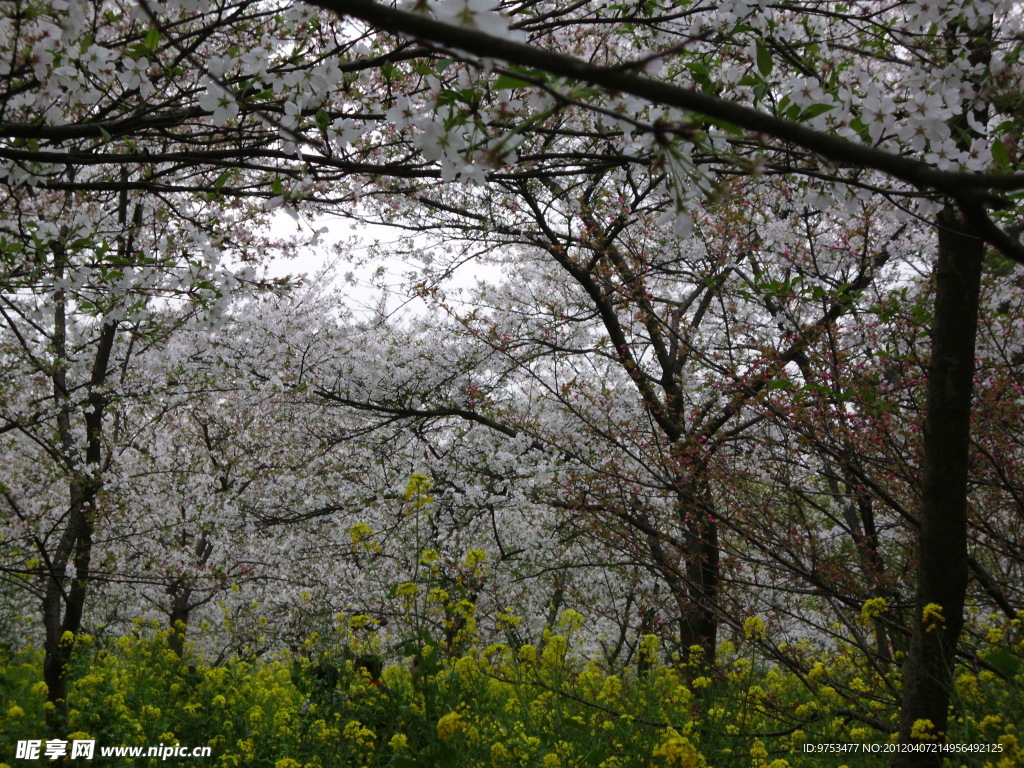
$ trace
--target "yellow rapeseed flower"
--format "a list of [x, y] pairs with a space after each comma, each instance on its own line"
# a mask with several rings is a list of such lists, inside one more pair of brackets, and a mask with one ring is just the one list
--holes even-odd
[[873, 620], [881, 616], [888, 608], [888, 603], [886, 599], [881, 597], [878, 597], [869, 599], [863, 604], [861, 612], [861, 618], [865, 623], [869, 623]]
[[522, 622], [522, 618], [514, 614], [502, 611], [499, 611], [497, 615], [497, 628], [514, 627], [519, 627]]
[[614, 675], [609, 675], [605, 680], [598, 696], [598, 700], [605, 703], [617, 701], [621, 697], [622, 691], [622, 684], [620, 679]]
[[1003, 722], [1002, 716], [998, 715], [986, 715], [978, 724], [978, 730], [984, 732], [991, 729], [997, 729], [1001, 727]]
[[946, 623], [941, 605], [934, 603], [929, 603], [922, 609], [922, 618], [924, 627], [927, 632], [944, 630], [946, 627]]
[[363, 540], [373, 535], [374, 530], [364, 523], [357, 523], [349, 528], [348, 532], [353, 545], [357, 545]]
[[466, 553], [463, 564], [465, 567], [470, 568], [482, 563], [486, 563], [487, 559], [486, 553], [482, 550], [476, 549], [472, 549]]
[[343, 730], [342, 734], [345, 740], [361, 745], [372, 747], [376, 737], [375, 733], [357, 720], [352, 720], [347, 723]]
[[490, 751], [491, 757], [491, 761], [493, 768], [503, 768], [510, 759], [511, 755], [508, 749], [501, 743], [494, 743], [491, 747]]
[[556, 666], [564, 661], [568, 648], [568, 641], [563, 635], [550, 635], [542, 653], [542, 658], [544, 662], [550, 666]]
[[750, 639], [757, 640], [763, 639], [766, 634], [766, 627], [764, 622], [759, 616], [751, 616], [744, 621], [743, 630], [746, 637]]
[[437, 733], [439, 738], [443, 740], [451, 739], [455, 735], [457, 731], [465, 727], [465, 723], [461, 714], [457, 712], [450, 712], [439, 719], [437, 725]]
[[434, 487], [433, 481], [425, 475], [420, 473], [414, 473], [410, 478], [406, 486], [404, 494], [404, 500], [413, 504], [414, 508], [419, 508], [428, 504], [433, 503], [434, 499], [429, 493]]
[[403, 750], [408, 749], [408, 738], [406, 734], [400, 733], [395, 733], [388, 743], [389, 748], [393, 751], [397, 752]]
[[763, 760], [768, 757], [768, 753], [763, 743], [759, 740], [755, 740], [749, 751], [750, 757], [756, 761], [759, 760]]
[[934, 732], [935, 727], [933, 722], [928, 719], [917, 719], [913, 724], [911, 730], [911, 737], [915, 739], [924, 740], [935, 740], [936, 736]]
[[584, 625], [585, 620], [582, 614], [570, 608], [563, 611], [560, 616], [558, 623], [559, 629], [567, 634], [571, 634], [579, 630]]
[[959, 695], [965, 699], [969, 700], [979, 696], [981, 692], [978, 682], [978, 678], [972, 673], [968, 671], [959, 675], [956, 680], [956, 690]]
[[410, 582], [406, 582], [395, 587], [395, 595], [401, 597], [418, 595], [419, 587], [416, 583]]
[[689, 740], [672, 728], [667, 728], [666, 733], [667, 739], [653, 749], [653, 756], [664, 760], [663, 765], [667, 768], [704, 768], [706, 763], [703, 757]]
[[658, 636], [651, 634], [645, 634], [641, 640], [638, 647], [638, 656], [641, 661], [649, 663], [654, 663], [658, 657], [660, 642]]

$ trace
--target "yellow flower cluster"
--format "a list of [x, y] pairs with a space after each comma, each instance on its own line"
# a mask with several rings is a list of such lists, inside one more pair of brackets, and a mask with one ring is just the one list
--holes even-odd
[[[802, 768], [820, 764], [820, 756], [804, 752], [804, 743], [840, 742], [883, 743], [898, 726], [899, 666], [867, 661], [853, 649], [824, 650], [803, 642], [778, 648], [788, 662], [777, 666], [724, 642], [714, 655], [697, 646], [674, 654], [666, 638], [651, 634], [636, 638], [629, 664], [615, 667], [582, 658], [576, 634], [586, 621], [580, 613], [566, 611], [534, 645], [492, 644], [482, 649], [473, 635], [458, 649], [420, 637], [416, 663], [394, 658], [378, 680], [370, 678], [354, 660], [380, 650], [376, 621], [364, 616], [339, 617], [335, 637], [310, 642], [302, 657], [212, 665], [195, 658], [180, 659], [170, 648], [169, 634], [141, 624], [134, 634], [106, 643], [76, 637], [69, 700], [69, 733], [100, 733], [108, 744], [177, 744], [211, 746], [214, 768], [251, 765], [269, 768], [328, 768], [335, 765], [381, 768], [408, 760], [456, 768], [705, 768], [709, 765], [734, 765], [746, 768]], [[988, 621], [974, 632], [982, 665], [960, 667], [956, 675], [956, 708], [943, 735], [927, 720], [914, 723], [916, 739], [1001, 745], [1003, 752], [978, 756], [982, 768], [1004, 768], [1024, 762], [1019, 725], [1024, 719], [1024, 642], [1019, 621]], [[16, 660], [0, 657], [0, 675], [11, 688], [0, 693], [0, 744], [44, 734], [46, 686], [41, 681], [41, 655], [27, 652]], [[459, 596], [437, 596], [435, 619], [440, 632], [444, 621], [475, 619], [476, 606]], [[754, 616], [744, 622], [739, 648], [754, 648], [742, 637], [763, 638], [764, 623]], [[873, 616], [885, 607], [877, 603], [861, 615]]]
[[445, 740], [452, 739], [459, 730], [466, 727], [463, 717], [459, 712], [450, 712], [441, 717], [437, 723], [437, 733], [439, 738]]
[[882, 616], [888, 609], [888, 603], [886, 599], [881, 597], [867, 599], [863, 605], [861, 611], [861, 617], [864, 622], [869, 624], [876, 619]]
[[922, 619], [924, 627], [927, 632], [946, 630], [946, 621], [943, 612], [942, 606], [935, 603], [927, 603], [922, 610]]
[[745, 620], [743, 628], [744, 634], [748, 639], [757, 640], [763, 639], [766, 634], [766, 627], [764, 622], [760, 617], [752, 616]]
[[706, 763], [703, 757], [692, 743], [685, 737], [681, 735], [673, 728], [667, 728], [666, 733], [666, 739], [653, 749], [653, 756], [661, 760], [658, 764], [667, 768], [704, 768]]
[[934, 723], [928, 719], [917, 719], [913, 724], [911, 730], [911, 735], [914, 739], [925, 740], [936, 740], [937, 736]]

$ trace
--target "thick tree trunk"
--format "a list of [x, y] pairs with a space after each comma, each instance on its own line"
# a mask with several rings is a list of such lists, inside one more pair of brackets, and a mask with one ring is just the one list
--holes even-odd
[[683, 618], [683, 625], [686, 633], [683, 638], [683, 644], [701, 646], [709, 665], [714, 663], [717, 646], [718, 614], [718, 598], [720, 575], [720, 554], [717, 525], [714, 521], [707, 521], [699, 526], [690, 558], [686, 565], [689, 585], [689, 610]]
[[185, 642], [191, 609], [190, 600], [192, 593], [192, 589], [186, 586], [179, 579], [168, 591], [171, 596], [171, 609], [169, 615], [169, 646], [179, 659], [183, 657]]
[[701, 500], [707, 499], [707, 493], [701, 493], [699, 484], [691, 480], [686, 492], [679, 497], [679, 517], [686, 534], [688, 550], [685, 554], [685, 594], [681, 589], [676, 599], [680, 602], [680, 643], [684, 651], [694, 646], [700, 647], [708, 664], [714, 664], [717, 646], [717, 634], [719, 618], [720, 552], [717, 523]]
[[[950, 204], [938, 216], [938, 249], [931, 357], [928, 376], [917, 571], [915, 618], [905, 667], [900, 726], [900, 744], [926, 743], [922, 736], [929, 733], [942, 742], [945, 738], [955, 649], [961, 632], [968, 574], [967, 531], [967, 475], [971, 406], [981, 274], [984, 246]], [[940, 753], [908, 752], [897, 755], [894, 767], [940, 766]]]

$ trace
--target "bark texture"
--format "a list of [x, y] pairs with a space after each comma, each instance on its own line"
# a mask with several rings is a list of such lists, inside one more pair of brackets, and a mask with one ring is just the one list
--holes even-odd
[[[935, 272], [936, 292], [932, 334], [932, 354], [928, 372], [927, 405], [924, 426], [924, 448], [915, 617], [905, 668], [900, 727], [900, 744], [915, 744], [930, 741], [919, 737], [929, 731], [940, 742], [945, 738], [955, 650], [962, 628], [968, 573], [967, 530], [967, 487], [971, 408], [979, 300], [984, 245], [951, 204], [938, 217], [938, 258]], [[941, 765], [941, 753], [908, 752], [899, 754], [893, 764], [899, 768]]]

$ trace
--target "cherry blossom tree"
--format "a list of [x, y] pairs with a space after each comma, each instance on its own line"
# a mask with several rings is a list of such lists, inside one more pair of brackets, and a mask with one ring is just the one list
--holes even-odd
[[[332, 181], [351, 160], [332, 160], [325, 144], [314, 166], [298, 152], [288, 122], [296, 110], [322, 114], [321, 142], [340, 140], [331, 123], [342, 118], [345, 106], [326, 104], [319, 84], [341, 78], [336, 55], [356, 42], [340, 22], [324, 23], [308, 10], [228, 2], [197, 11], [186, 2], [154, 9], [132, 3], [39, 2], [8, 5], [0, 13], [0, 105], [0, 167], [4, 212], [0, 233], [3, 248], [2, 297], [4, 374], [13, 384], [0, 424], [13, 455], [46, 457], [56, 472], [5, 483], [5, 520], [12, 524], [13, 573], [36, 577], [45, 629], [46, 680], [53, 703], [65, 698], [65, 662], [82, 621], [94, 566], [93, 547], [112, 508], [104, 489], [106, 473], [123, 447], [118, 404], [141, 393], [124, 389], [138, 353], [165, 343], [181, 323], [198, 315], [214, 325], [235, 293], [273, 286], [256, 267], [271, 253], [289, 254], [289, 239], [266, 234], [273, 211], [304, 196], [325, 204], [348, 199], [350, 192]], [[309, 45], [293, 46], [282, 42], [308, 37]]]
[[[580, 161], [578, 132], [560, 133], [551, 127], [570, 111], [619, 120], [620, 132], [605, 139], [614, 149], [605, 162], [643, 165], [663, 173], [678, 232], [689, 230], [688, 213], [717, 187], [718, 173], [782, 173], [795, 175], [826, 199], [848, 200], [861, 194], [887, 196], [913, 215], [932, 218], [936, 242], [936, 284], [921, 480], [914, 629], [906, 664], [901, 740], [910, 742], [915, 721], [928, 720], [944, 733], [952, 661], [961, 629], [968, 570], [966, 473], [980, 268], [986, 242], [1019, 261], [1023, 251], [1013, 232], [1001, 230], [988, 210], [1012, 211], [1013, 203], [1001, 194], [1019, 190], [1024, 178], [998, 172], [1012, 169], [1012, 121], [1004, 119], [1020, 87], [1012, 66], [1020, 42], [1016, 8], [1010, 4], [901, 4], [883, 9], [857, 4], [838, 12], [829, 4], [755, 8], [746, 3], [679, 8], [575, 5], [570, 11], [528, 4], [422, 3], [409, 10], [366, 0], [341, 4], [325, 0], [316, 4], [376, 29], [433, 44], [438, 54], [463, 59], [458, 85], [435, 72], [416, 82], [415, 100], [438, 107], [431, 119], [410, 101], [388, 115], [411, 126], [415, 142], [444, 149], [425, 156], [469, 180], [481, 180], [470, 164], [514, 165], [532, 156], [525, 138], [548, 126], [548, 150], [563, 135], [575, 151], [545, 154]], [[548, 96], [511, 125], [509, 99], [488, 97], [505, 87]], [[646, 151], [635, 162], [618, 147], [637, 136]], [[480, 222], [493, 220], [492, 209], [483, 209]], [[451, 212], [447, 205], [428, 202], [436, 211]]]

